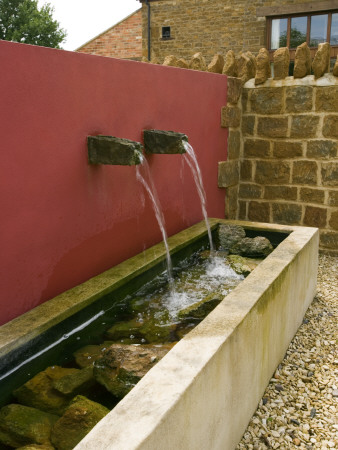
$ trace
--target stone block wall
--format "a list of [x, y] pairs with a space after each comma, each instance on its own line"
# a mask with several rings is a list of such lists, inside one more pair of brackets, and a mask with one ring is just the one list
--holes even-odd
[[[253, 80], [246, 83], [243, 90], [241, 102], [242, 120], [240, 132], [231, 130], [229, 142], [241, 135], [237, 218], [245, 220], [320, 227], [320, 244], [322, 249], [338, 251], [338, 79], [327, 73], [323, 78], [315, 80], [312, 75], [300, 80], [295, 80], [291, 77], [280, 81], [269, 80], [260, 86], [255, 86]], [[233, 157], [238, 159], [238, 152], [234, 154], [230, 143], [228, 163]]]
[[120, 22], [82, 46], [77, 50], [78, 52], [125, 59], [141, 60], [142, 56], [142, 15], [141, 8]]
[[[309, 4], [309, 0], [182, 0], [151, 0], [151, 59], [159, 58], [162, 62], [167, 55], [174, 55], [178, 58], [190, 59], [195, 52], [202, 52], [208, 64], [216, 51], [225, 55], [230, 48], [237, 53], [243, 50], [249, 50], [255, 53], [259, 51], [262, 46], [266, 45], [266, 17], [260, 15], [259, 10], [263, 7], [284, 7], [286, 15], [290, 6]], [[147, 31], [148, 15], [147, 6], [144, 0], [140, 0], [142, 4], [143, 48], [143, 57], [147, 57], [147, 51], [148, 35]], [[171, 40], [162, 40], [162, 27], [171, 27]], [[327, 4], [327, 0], [317, 0], [316, 4]]]

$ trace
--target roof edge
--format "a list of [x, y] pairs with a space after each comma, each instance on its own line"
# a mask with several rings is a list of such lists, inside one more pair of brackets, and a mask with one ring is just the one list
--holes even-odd
[[142, 10], [142, 6], [141, 8], [139, 8], [124, 18], [107, 29], [103, 31], [83, 44], [79, 47], [74, 50], [74, 51], [78, 51], [87, 45], [101, 36], [114, 28], [134, 15], [138, 12]]

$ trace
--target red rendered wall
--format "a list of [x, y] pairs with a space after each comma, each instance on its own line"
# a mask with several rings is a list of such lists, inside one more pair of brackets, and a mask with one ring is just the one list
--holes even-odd
[[[144, 128], [155, 128], [186, 133], [197, 154], [205, 184], [209, 217], [224, 217], [224, 192], [217, 187], [217, 162], [226, 159], [226, 130], [220, 128], [220, 110], [226, 103], [226, 80], [225, 76], [63, 51], [0, 41], [1, 70], [0, 75], [0, 126], [1, 160], [0, 172], [1, 250], [0, 274], [1, 296], [0, 323], [4, 323], [43, 302], [124, 260], [161, 240], [161, 236], [150, 202], [135, 177], [135, 167], [102, 166], [92, 167], [87, 162], [86, 136], [100, 134], [111, 135], [141, 141]], [[200, 204], [190, 172], [181, 155], [154, 155], [148, 158], [163, 210], [169, 236], [203, 219]]]

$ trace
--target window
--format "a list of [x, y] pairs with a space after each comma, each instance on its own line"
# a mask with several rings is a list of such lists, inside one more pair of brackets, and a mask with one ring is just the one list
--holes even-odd
[[295, 49], [304, 42], [308, 42], [309, 47], [317, 48], [319, 43], [328, 42], [333, 46], [338, 46], [338, 11], [333, 12], [310, 14], [299, 14], [291, 16], [272, 17], [268, 18], [268, 44], [270, 50], [275, 50], [281, 47], [288, 47], [291, 49]]
[[165, 26], [167, 27], [162, 27], [162, 38], [163, 40], [167, 40], [171, 39], [171, 30], [170, 26]]

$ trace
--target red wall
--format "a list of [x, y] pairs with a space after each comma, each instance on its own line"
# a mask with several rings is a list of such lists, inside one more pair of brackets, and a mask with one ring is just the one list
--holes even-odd
[[[101, 166], [91, 167], [87, 161], [86, 135], [104, 134], [141, 141], [144, 128], [155, 128], [186, 133], [197, 154], [205, 184], [209, 217], [224, 217], [224, 191], [217, 188], [217, 162], [226, 159], [226, 130], [220, 127], [220, 110], [226, 103], [226, 80], [225, 76], [63, 51], [0, 41], [1, 70], [0, 75], [0, 131], [1, 153], [0, 180], [0, 221], [1, 251], [0, 274], [1, 296], [0, 323], [7, 321], [162, 240], [150, 202], [135, 177], [135, 167]], [[188, 168], [181, 155], [154, 155], [148, 158], [163, 210], [169, 236], [202, 219], [200, 202]]]

